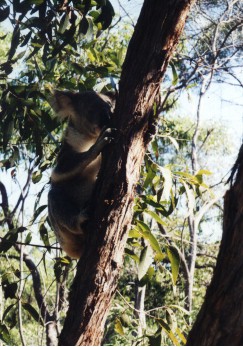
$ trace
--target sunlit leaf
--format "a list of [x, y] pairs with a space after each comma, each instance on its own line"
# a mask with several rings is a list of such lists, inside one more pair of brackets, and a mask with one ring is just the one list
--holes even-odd
[[114, 329], [119, 335], [123, 336], [125, 334], [124, 331], [122, 324], [119, 318], [116, 318], [115, 322], [115, 326]]
[[164, 320], [160, 319], [159, 318], [158, 322], [161, 326], [164, 331], [165, 331], [167, 335], [175, 346], [179, 346], [180, 344], [178, 340], [172, 331], [170, 327]]
[[144, 277], [153, 261], [153, 253], [151, 248], [147, 246], [142, 250], [140, 258], [140, 261], [138, 267], [138, 279], [140, 280]]
[[128, 236], [130, 238], [137, 238], [141, 237], [141, 233], [138, 233], [140, 232], [136, 229], [134, 228], [130, 230]]
[[32, 181], [35, 185], [37, 183], [41, 180], [42, 176], [42, 172], [40, 171], [36, 171], [34, 172], [33, 172], [32, 177]]
[[176, 331], [176, 333], [179, 337], [184, 345], [186, 344], [187, 340], [185, 336], [179, 328], [177, 327], [175, 331]]
[[162, 195], [161, 200], [169, 200], [170, 194], [171, 196], [172, 182], [172, 173], [170, 169], [166, 167], [160, 167], [160, 170], [164, 178], [164, 182], [163, 191]]
[[166, 137], [169, 139], [176, 149], [178, 152], [179, 150], [179, 145], [175, 138], [171, 136], [167, 135]]
[[156, 212], [148, 210], [144, 210], [144, 213], [150, 216], [160, 224], [164, 226], [166, 225], [166, 224]]
[[171, 264], [171, 268], [172, 274], [173, 285], [176, 285], [176, 282], [179, 274], [180, 258], [177, 249], [174, 247], [171, 246], [167, 247], [167, 253], [169, 260]]
[[193, 210], [195, 206], [196, 202], [194, 192], [193, 190], [189, 188], [188, 184], [183, 180], [182, 182], [185, 188], [187, 196], [188, 208], [188, 215], [192, 215], [193, 214]]
[[204, 175], [202, 174], [207, 175], [212, 175], [212, 172], [208, 170], [202, 169], [200, 170], [195, 174], [198, 175]]

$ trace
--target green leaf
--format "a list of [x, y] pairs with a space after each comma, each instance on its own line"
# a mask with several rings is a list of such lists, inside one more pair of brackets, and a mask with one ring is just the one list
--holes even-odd
[[17, 229], [14, 229], [9, 232], [1, 239], [0, 248], [0, 252], [6, 252], [16, 243], [18, 236], [18, 234]]
[[169, 139], [176, 149], [178, 152], [179, 150], [179, 145], [175, 138], [171, 136], [167, 135], [166, 137]]
[[212, 172], [207, 170], [202, 169], [200, 170], [195, 174], [198, 175], [204, 175], [202, 174], [207, 175], [212, 175]]
[[144, 222], [140, 220], [137, 219], [136, 222], [137, 225], [141, 231], [149, 232], [150, 234], [150, 229], [148, 225]]
[[50, 247], [50, 244], [48, 234], [47, 228], [45, 227], [44, 223], [41, 223], [40, 227], [39, 228], [40, 235], [43, 242], [45, 246]]
[[180, 258], [178, 252], [176, 248], [172, 246], [168, 246], [166, 252], [167, 250], [167, 253], [169, 260], [171, 264], [172, 277], [173, 285], [176, 285], [177, 278], [178, 278], [180, 262]]
[[148, 171], [146, 177], [146, 178], [143, 185], [144, 189], [145, 189], [150, 185], [151, 185], [152, 182], [156, 174], [156, 172], [150, 167], [149, 166]]
[[0, 339], [6, 343], [6, 345], [12, 346], [12, 342], [11, 337], [6, 325], [1, 323], [0, 324]]
[[2, 321], [4, 321], [6, 317], [13, 307], [17, 305], [16, 304], [12, 304], [8, 306], [5, 310], [2, 317]]
[[155, 273], [155, 268], [152, 266], [150, 266], [147, 272], [147, 275], [150, 281], [151, 281], [151, 280]]
[[127, 248], [125, 248], [125, 255], [129, 256], [131, 258], [138, 264], [139, 262], [139, 257], [131, 250]]
[[89, 26], [89, 22], [85, 16], [84, 15], [80, 22], [79, 29], [79, 33], [85, 35], [86, 35], [87, 31], [88, 33]]
[[140, 258], [140, 261], [138, 267], [138, 279], [141, 280], [146, 274], [149, 268], [153, 261], [153, 253], [151, 248], [147, 246], [142, 250]]
[[17, 228], [17, 233], [21, 233], [27, 230], [27, 228], [22, 226]]
[[96, 59], [92, 52], [89, 50], [87, 53], [87, 55], [89, 59], [91, 62], [95, 62], [96, 60]]
[[115, 322], [115, 326], [114, 329], [119, 335], [123, 336], [125, 334], [124, 331], [122, 324], [119, 318], [116, 318]]
[[38, 6], [42, 4], [45, 0], [29, 0], [30, 3]]
[[140, 232], [136, 229], [134, 228], [130, 230], [128, 236], [128, 238], [140, 238], [141, 237], [141, 233], [138, 233]]
[[24, 243], [29, 244], [31, 242], [32, 238], [32, 232], [29, 232], [26, 237]]
[[0, 22], [2, 22], [7, 19], [10, 13], [10, 6], [5, 7], [4, 9], [0, 9]]
[[12, 116], [7, 118], [6, 118], [3, 124], [3, 148], [6, 149], [9, 142], [12, 138], [14, 130], [14, 122]]
[[64, 14], [61, 19], [60, 21], [59, 30], [58, 28], [59, 33], [63, 34], [67, 28], [70, 22], [69, 21], [69, 14]]
[[118, 50], [117, 55], [117, 64], [118, 66], [122, 66], [124, 59], [124, 55], [125, 49], [126, 48], [122, 47]]
[[159, 243], [156, 238], [151, 232], [149, 227], [143, 222], [141, 221], [137, 221], [137, 225], [138, 229], [140, 232], [141, 236], [145, 238], [149, 243], [151, 247], [156, 253], [156, 257], [158, 257], [161, 259], [165, 258], [164, 257], [164, 255], [161, 250]]
[[165, 331], [167, 335], [175, 346], [179, 346], [180, 344], [178, 340], [167, 323], [164, 320], [160, 319], [159, 318], [158, 322], [161, 326], [164, 331]]
[[195, 179], [195, 175], [194, 177], [193, 175], [188, 173], [189, 172], [175, 171], [174, 174], [185, 178], [188, 179], [191, 183], [196, 181]]
[[177, 327], [176, 330], [177, 335], [178, 335], [181, 340], [184, 346], [185, 344], [186, 346], [187, 339], [186, 338], [180, 329]]
[[33, 172], [32, 177], [32, 182], [35, 184], [39, 182], [41, 180], [42, 176], [42, 172], [38, 170], [38, 171]]
[[8, 279], [4, 280], [2, 280], [2, 286], [4, 293], [4, 298], [6, 299], [11, 298], [9, 299], [14, 299], [16, 297], [16, 293], [18, 286], [16, 282], [10, 283]]
[[39, 207], [34, 213], [34, 215], [32, 221], [31, 221], [33, 225], [34, 222], [37, 218], [47, 207], [47, 205], [43, 205]]
[[190, 189], [187, 183], [183, 180], [182, 182], [185, 188], [187, 196], [188, 210], [188, 215], [192, 215], [193, 214], [193, 210], [195, 206], [196, 202], [194, 193], [193, 189]]
[[185, 314], [186, 315], [190, 315], [190, 312], [184, 308], [178, 305], [172, 305], [174, 304], [170, 305], [171, 308], [175, 308], [179, 310]]
[[114, 10], [110, 2], [110, 1], [107, 0], [105, 5], [101, 7], [101, 12], [97, 18], [96, 17], [95, 23], [99, 24], [100, 22], [102, 25], [102, 30], [103, 30], [107, 29], [110, 25], [112, 21], [113, 17], [115, 14]]
[[35, 321], [42, 324], [43, 325], [44, 325], [43, 321], [41, 317], [37, 311], [31, 304], [23, 302], [22, 305], [24, 309], [28, 312]]
[[14, 61], [16, 61], [21, 60], [24, 56], [26, 52], [27, 51], [23, 51], [21, 52], [15, 57]]
[[6, 38], [8, 34], [4, 34], [6, 35], [0, 36], [0, 40], [5, 40], [5, 38]]
[[166, 224], [157, 213], [152, 211], [146, 210], [144, 210], [144, 213], [149, 215], [156, 221], [160, 224], [164, 226], [166, 225]]
[[171, 60], [170, 64], [169, 64], [172, 70], [173, 79], [172, 81], [172, 85], [175, 86], [178, 82], [178, 75], [176, 69], [176, 68], [173, 62]]

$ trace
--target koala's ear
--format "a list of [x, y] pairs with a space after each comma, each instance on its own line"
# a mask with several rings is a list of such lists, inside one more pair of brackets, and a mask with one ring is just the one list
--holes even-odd
[[74, 107], [74, 98], [75, 94], [71, 92], [55, 90], [50, 98], [50, 104], [56, 115], [62, 119], [65, 119], [66, 117], [73, 116], [75, 112]]

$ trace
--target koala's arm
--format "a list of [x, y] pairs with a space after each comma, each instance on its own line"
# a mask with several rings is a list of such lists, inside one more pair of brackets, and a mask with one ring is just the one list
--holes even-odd
[[52, 174], [52, 181], [56, 183], [62, 181], [69, 180], [83, 172], [87, 166], [93, 162], [98, 156], [101, 152], [105, 145], [111, 142], [113, 134], [113, 129], [106, 129], [98, 138], [96, 142], [88, 151], [81, 153], [74, 151], [67, 143], [59, 155], [58, 161], [56, 166]]

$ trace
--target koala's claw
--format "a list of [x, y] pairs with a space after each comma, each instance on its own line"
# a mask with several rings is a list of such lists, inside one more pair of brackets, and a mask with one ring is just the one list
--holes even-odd
[[105, 134], [110, 136], [111, 135], [113, 134], [114, 136], [116, 134], [117, 130], [116, 128], [108, 128], [104, 129], [101, 133], [101, 136]]
[[97, 141], [97, 143], [100, 143], [104, 145], [105, 147], [105, 145], [110, 143], [114, 141], [115, 140], [115, 136], [117, 132], [117, 129], [113, 128], [108, 128], [103, 131], [102, 132], [99, 137]]

